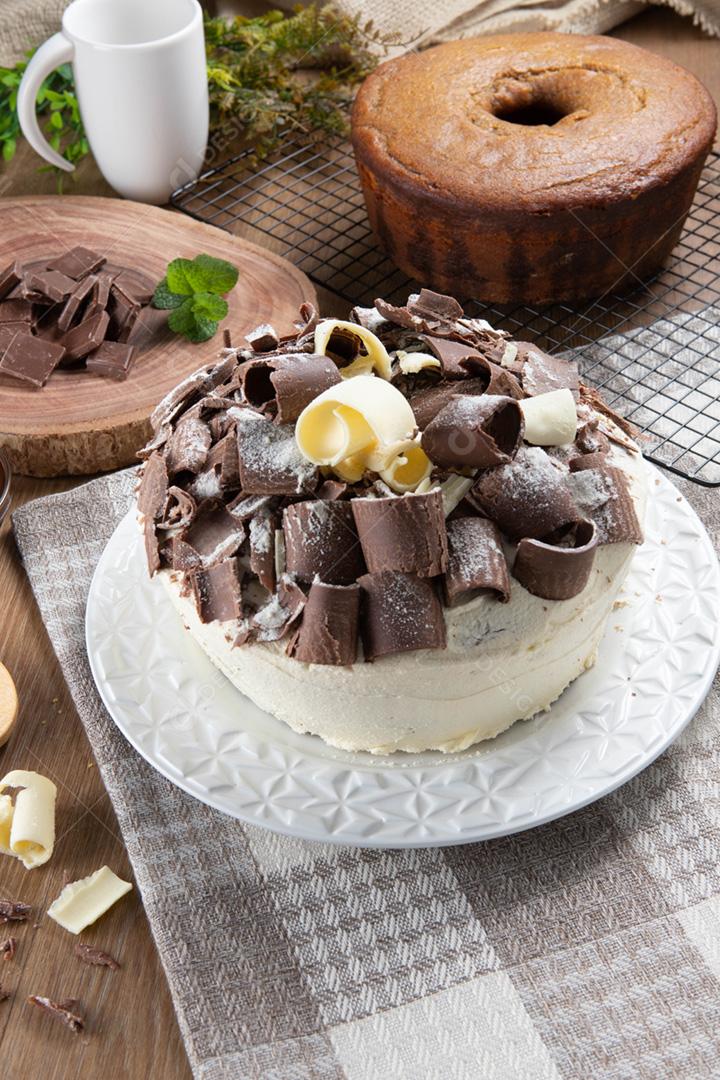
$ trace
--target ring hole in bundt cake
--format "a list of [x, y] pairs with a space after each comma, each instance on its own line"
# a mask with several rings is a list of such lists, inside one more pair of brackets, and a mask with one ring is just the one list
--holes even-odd
[[551, 102], [543, 101], [538, 101], [528, 104], [509, 104], [493, 112], [497, 119], [513, 124], [524, 126], [554, 126], [568, 114]]

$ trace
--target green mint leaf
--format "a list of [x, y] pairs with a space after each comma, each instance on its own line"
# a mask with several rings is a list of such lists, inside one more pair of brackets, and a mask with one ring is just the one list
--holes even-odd
[[217, 331], [219, 325], [217, 321], [202, 317], [196, 317], [194, 330], [186, 334], [187, 338], [191, 341], [195, 343], [205, 342], [213, 337]]
[[171, 311], [168, 320], [168, 326], [172, 331], [185, 337], [190, 341], [196, 343], [207, 341], [214, 336], [218, 327], [218, 321], [201, 314], [197, 316], [194, 310], [195, 297], [187, 297], [180, 306]]
[[206, 318], [217, 322], [225, 318], [228, 312], [228, 304], [223, 298], [211, 292], [197, 292], [192, 299], [194, 315], [198, 318]]
[[214, 293], [218, 295], [224, 295], [231, 291], [237, 283], [238, 277], [238, 270], [228, 262], [205, 254], [199, 254], [186, 270], [187, 280], [193, 287], [193, 291], [200, 293]]
[[190, 276], [193, 264], [190, 260], [179, 258], [174, 260], [168, 265], [166, 278], [168, 283], [169, 289], [174, 293], [185, 296], [190, 296], [197, 290], [195, 286], [191, 281]]
[[167, 278], [163, 278], [161, 282], [156, 287], [152, 302], [154, 307], [159, 309], [168, 310], [177, 308], [185, 302], [187, 298], [172, 291], [169, 287]]

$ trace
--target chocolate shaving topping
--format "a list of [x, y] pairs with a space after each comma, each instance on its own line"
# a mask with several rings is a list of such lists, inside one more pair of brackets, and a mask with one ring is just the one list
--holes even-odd
[[302, 581], [311, 582], [317, 578], [326, 584], [349, 585], [367, 570], [357, 532], [351, 503], [316, 499], [291, 505], [285, 509], [283, 517], [283, 530], [285, 541], [287, 571]]
[[[629, 421], [620, 415], [607, 404], [597, 390], [580, 383], [580, 400], [582, 404], [587, 405], [593, 410], [610, 421], [610, 425], [603, 426], [603, 431], [610, 440], [636, 453], [638, 449], [634, 441], [638, 436], [638, 429]], [[626, 439], [622, 439], [622, 434], [627, 435]]]
[[336, 501], [342, 498], [348, 490], [348, 483], [332, 480], [327, 480], [322, 483], [317, 492], [317, 498], [323, 500], [332, 501]]
[[48, 263], [48, 270], [55, 271], [74, 279], [78, 280], [96, 271], [106, 263], [105, 257], [82, 246], [76, 246], [61, 256]]
[[245, 340], [249, 343], [254, 352], [258, 353], [269, 352], [277, 348], [279, 344], [279, 338], [273, 327], [268, 324], [261, 324], [245, 336]]
[[201, 470], [206, 461], [212, 440], [208, 425], [202, 420], [190, 418], [181, 418], [168, 441], [166, 451], [166, 460], [169, 473], [174, 474], [187, 471], [196, 474]]
[[17, 946], [17, 942], [15, 938], [11, 937], [0, 943], [0, 954], [5, 956], [6, 961], [12, 961], [15, 957]]
[[574, 361], [548, 354], [531, 343], [515, 341], [518, 352], [518, 362], [522, 364], [522, 380], [524, 392], [532, 397], [563, 388], [569, 388], [576, 397], [579, 389], [579, 378], [577, 366]]
[[[231, 429], [216, 442], [209, 452], [205, 464], [205, 471], [214, 470], [218, 476], [220, 489], [224, 491], [237, 490], [240, 486], [239, 463], [238, 449], [234, 423]], [[212, 438], [212, 425], [209, 425]]]
[[374, 301], [374, 305], [378, 313], [388, 322], [405, 328], [409, 330], [416, 330], [421, 331], [424, 327], [424, 321], [418, 316], [413, 314], [405, 307], [395, 306], [379, 298]]
[[268, 509], [263, 509], [250, 519], [249, 527], [250, 567], [261, 583], [269, 592], [273, 592], [275, 588], [275, 534], [276, 522], [275, 515]]
[[5, 899], [0, 899], [0, 923], [6, 923], [10, 921], [15, 921], [22, 922], [27, 921], [29, 915], [32, 909], [30, 905]]
[[248, 496], [241, 492], [238, 496], [227, 505], [227, 510], [241, 521], [246, 521], [258, 514], [275, 508], [278, 500], [270, 496], [260, 495], [252, 495]]
[[484, 360], [483, 354], [470, 345], [464, 342], [458, 342], [451, 339], [428, 336], [423, 336], [422, 340], [426, 343], [429, 349], [441, 363], [444, 377], [450, 379], [462, 379], [468, 377], [468, 369], [463, 362], [471, 358], [481, 361]]
[[301, 662], [314, 664], [348, 666], [354, 663], [357, 655], [358, 623], [360, 600], [360, 588], [355, 584], [345, 586], [328, 584], [318, 581], [311, 585], [299, 630], [295, 634], [288, 648], [288, 654]]
[[562, 537], [558, 543], [543, 542], [536, 539], [522, 539], [518, 545], [512, 575], [532, 594], [549, 600], [567, 600], [579, 594], [588, 583], [592, 569], [598, 540], [595, 524], [589, 521], [581, 521], [573, 525]]
[[350, 502], [365, 561], [371, 574], [387, 571], [398, 571], [423, 577], [431, 577], [442, 573], [447, 569], [448, 549], [442, 493], [437, 489], [425, 494], [409, 494], [398, 497], [380, 498], [356, 498]]
[[446, 647], [446, 630], [443, 610], [433, 583], [425, 578], [393, 571], [365, 574], [358, 582], [362, 590], [361, 631], [365, 661], [372, 661], [383, 656], [421, 649], [440, 649]]
[[417, 391], [410, 396], [410, 402], [419, 430], [423, 431], [433, 419], [445, 406], [448, 402], [458, 395], [477, 396], [484, 394], [488, 388], [485, 379], [465, 379], [464, 381], [446, 382]]
[[581, 516], [571, 493], [564, 470], [556, 466], [541, 447], [521, 447], [512, 462], [483, 472], [478, 478], [469, 495], [469, 499], [483, 514], [496, 523], [502, 532], [513, 541], [528, 538], [540, 539], [564, 526], [577, 521]]
[[607, 462], [608, 454], [607, 449], [595, 452], [582, 454], [569, 458], [568, 462], [569, 468], [571, 473], [582, 471], [588, 469], [596, 469]]
[[208, 567], [235, 554], [245, 538], [245, 531], [241, 522], [218, 500], [206, 500], [199, 508], [189, 527], [182, 531], [179, 538], [193, 549], [200, 556], [203, 566]]
[[158, 521], [159, 527], [165, 529], [177, 528], [184, 529], [191, 523], [197, 511], [197, 504], [191, 495], [179, 487], [171, 485], [167, 490], [167, 499], [163, 515]]
[[468, 357], [463, 363], [463, 367], [469, 375], [475, 378], [483, 378], [486, 382], [485, 392], [489, 394], [507, 396], [519, 400], [526, 396], [517, 378], [510, 372], [484, 356]]
[[234, 352], [217, 363], [210, 364], [195, 371], [176, 386], [161, 400], [151, 415], [150, 420], [153, 431], [157, 431], [172, 420], [183, 408], [191, 403], [194, 397], [201, 397], [209, 393], [227, 379], [236, 366], [235, 356]]
[[31, 384], [36, 387], [42, 387], [65, 355], [65, 348], [61, 345], [33, 336], [28, 333], [16, 333], [6, 347], [0, 359], [0, 373]]
[[248, 402], [254, 407], [260, 409], [272, 404], [276, 407], [278, 423], [290, 423], [297, 420], [304, 408], [322, 392], [341, 381], [337, 366], [329, 357], [313, 354], [291, 354], [287, 355], [275, 355], [248, 362], [243, 368], [243, 391]]
[[456, 299], [448, 295], [440, 294], [428, 289], [423, 288], [418, 295], [409, 299], [406, 307], [410, 313], [425, 318], [449, 321], [460, 319], [464, 316], [463, 309]]
[[310, 494], [315, 490], [318, 480], [318, 470], [305, 460], [297, 446], [293, 427], [286, 425], [276, 425], [252, 409], [233, 407], [229, 412], [237, 422], [237, 433], [241, 489], [247, 494], [287, 495]]
[[150, 577], [153, 577], [159, 570], [161, 566], [160, 547], [153, 520], [149, 516], [145, 516], [142, 525], [145, 551]]
[[309, 302], [303, 302], [300, 306], [299, 312], [300, 318], [295, 324], [298, 334], [298, 338], [313, 333], [319, 321], [319, 315], [313, 304]]
[[302, 614], [307, 599], [304, 593], [289, 575], [283, 575], [278, 582], [277, 591], [264, 606], [257, 611], [251, 621], [251, 635], [260, 641], [268, 642], [282, 639], [289, 631]]
[[495, 524], [487, 519], [467, 516], [450, 520], [447, 525], [449, 558], [444, 580], [446, 602], [449, 607], [470, 599], [482, 591], [491, 591], [502, 603], [510, 600], [510, 579], [506, 560], [502, 547], [500, 533]]
[[156, 452], [147, 461], [143, 467], [138, 492], [138, 508], [141, 513], [153, 521], [159, 521], [162, 517], [168, 500], [168, 473], [165, 461], [161, 454]]
[[209, 568], [190, 571], [189, 581], [193, 591], [197, 610], [202, 623], [233, 620], [240, 618], [242, 611], [241, 575], [238, 560], [234, 558], [229, 558]]
[[46, 997], [32, 995], [27, 998], [29, 1003], [39, 1007], [77, 1034], [84, 1030], [84, 1019], [69, 1008], [70, 1002], [56, 1002]]
[[423, 450], [434, 463], [445, 468], [486, 468], [509, 462], [518, 450], [524, 431], [523, 417], [517, 401], [508, 397], [485, 394], [480, 396], [458, 396], [452, 398], [424, 430], [421, 442]]
[[120, 970], [120, 964], [108, 953], [100, 949], [83, 942], [79, 942], [75, 944], [74, 951], [77, 957], [84, 963], [90, 966], [98, 966], [107, 967], [113, 970]]
[[628, 543], [640, 545], [643, 541], [643, 532], [637, 517], [626, 474], [622, 470], [604, 463], [594, 468], [577, 471], [571, 474], [569, 481], [574, 499], [583, 513], [594, 521], [597, 527], [598, 544]]

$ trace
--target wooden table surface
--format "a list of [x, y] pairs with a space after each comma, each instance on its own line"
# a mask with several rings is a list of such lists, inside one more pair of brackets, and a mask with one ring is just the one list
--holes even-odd
[[[106, 864], [124, 878], [132, 875], [115, 817], [32, 596], [7, 522], [0, 531], [0, 659], [14, 675], [20, 699], [20, 715], [14, 734], [0, 754], [0, 776], [14, 767], [37, 770], [52, 778], [58, 787], [57, 842], [53, 859], [43, 868], [27, 873], [18, 862], [2, 857], [0, 894], [34, 905], [34, 917], [26, 924], [0, 928], [0, 940], [12, 933], [18, 940], [18, 952], [13, 962], [0, 962], [0, 985], [13, 995], [0, 1006], [0, 1076], [5, 1080], [61, 1080], [82, 1076], [87, 1080], [183, 1080], [191, 1076], [163, 972], [136, 890], [83, 937], [110, 951], [121, 960], [121, 971], [85, 967], [73, 956], [74, 939], [45, 916], [46, 909], [62, 887], [64, 873], [71, 881]], [[720, 101], [720, 42], [702, 36], [689, 20], [655, 8], [617, 29], [616, 35], [674, 59], [698, 75]], [[0, 195], [54, 193], [54, 177], [37, 172], [38, 159], [23, 146], [11, 166], [0, 171]], [[89, 1020], [86, 1035], [77, 1037], [24, 1001], [31, 994], [80, 999]], [[73, 486], [73, 480], [38, 480], [15, 478], [13, 505]], [[89, 161], [67, 190], [75, 194], [113, 194]]]

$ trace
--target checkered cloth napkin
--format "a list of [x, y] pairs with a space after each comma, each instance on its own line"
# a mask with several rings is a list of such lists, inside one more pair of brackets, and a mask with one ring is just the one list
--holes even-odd
[[[91, 575], [105, 544], [130, 503], [134, 474], [125, 471], [25, 506], [13, 515], [17, 540], [47, 627], [115, 808], [171, 989], [196, 1077], [271, 1080], [609, 1080], [693, 1080], [720, 1075], [720, 701], [716, 688], [682, 739], [645, 772], [609, 797], [560, 821], [513, 837], [445, 850], [363, 851], [286, 839], [230, 819], [185, 795], [151, 769], [123, 739], [104, 710], [92, 680], [84, 645], [84, 611]], [[684, 483], [681, 487], [718, 542], [720, 519], [717, 493]]]

